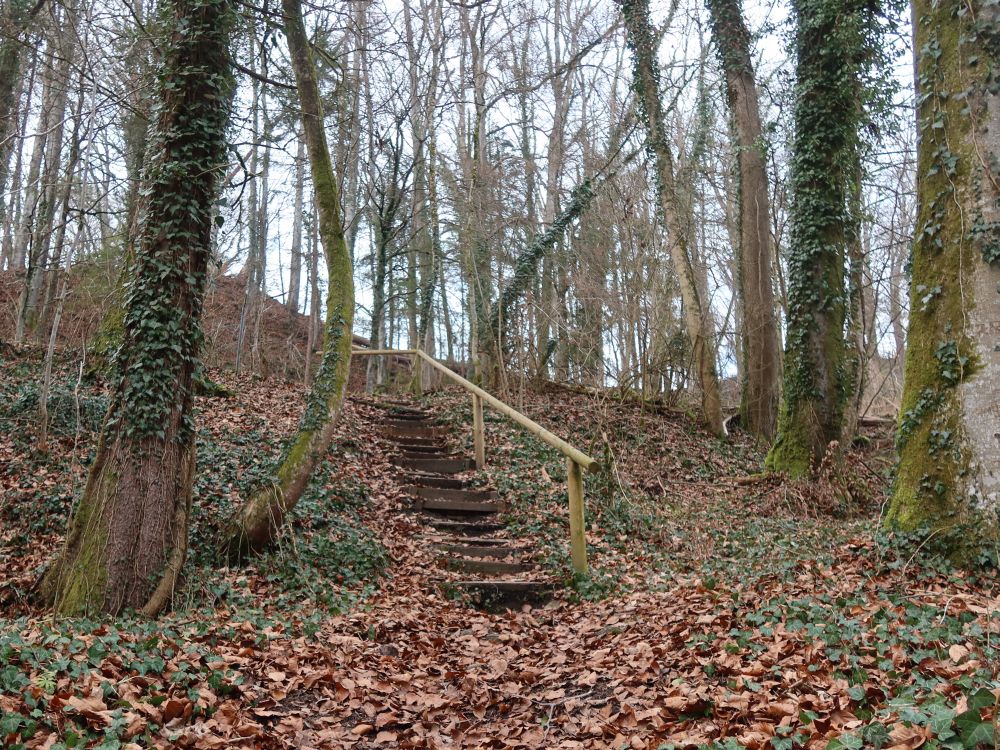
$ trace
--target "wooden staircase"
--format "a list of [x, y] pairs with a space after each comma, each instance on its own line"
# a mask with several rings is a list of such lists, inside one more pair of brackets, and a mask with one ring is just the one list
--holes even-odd
[[410, 502], [410, 510], [420, 514], [432, 530], [424, 539], [437, 551], [441, 567], [468, 575], [460, 580], [441, 581], [447, 590], [466, 595], [479, 606], [489, 609], [517, 608], [527, 602], [538, 603], [547, 599], [553, 590], [553, 583], [540, 577], [533, 549], [525, 543], [506, 537], [503, 519], [506, 507], [494, 489], [474, 486], [470, 478], [464, 475], [474, 469], [475, 462], [451, 446], [448, 428], [438, 423], [431, 414], [408, 401], [382, 401], [384, 412], [383, 431], [395, 446], [394, 463], [400, 468], [400, 478]]

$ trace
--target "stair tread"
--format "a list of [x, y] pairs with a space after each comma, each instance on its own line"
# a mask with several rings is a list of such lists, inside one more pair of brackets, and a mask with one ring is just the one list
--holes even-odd
[[400, 455], [405, 458], [419, 460], [423, 459], [446, 460], [460, 460], [463, 454], [456, 452], [450, 452], [442, 450], [437, 452], [411, 451], [404, 450], [400, 450]]
[[408, 473], [404, 476], [400, 476], [399, 479], [409, 485], [427, 487], [436, 487], [446, 489], [464, 489], [471, 488], [471, 484], [469, 480], [459, 478], [433, 475], [424, 475], [413, 473]]
[[445, 437], [448, 433], [447, 428], [441, 427], [409, 426], [411, 427], [389, 426], [384, 427], [384, 435], [391, 439], [407, 439], [412, 437], [425, 438], [440, 438]]
[[419, 411], [422, 413], [427, 413], [426, 409], [412, 401], [394, 400], [376, 400], [362, 396], [356, 395], [348, 395], [347, 399], [352, 402], [383, 409], [396, 409], [414, 411]]
[[468, 459], [446, 459], [412, 458], [400, 456], [398, 465], [408, 468], [419, 470], [434, 474], [459, 474], [474, 469], [474, 463]]
[[519, 579], [466, 579], [468, 580], [450, 581], [447, 582], [449, 586], [462, 587], [488, 587], [512, 591], [523, 591], [533, 589], [542, 589], [554, 587], [554, 582], [549, 580]]
[[383, 419], [383, 426], [391, 428], [400, 428], [404, 429], [417, 428], [438, 428], [444, 426], [432, 419], [403, 419], [387, 417]]
[[412, 496], [434, 500], [442, 499], [455, 500], [497, 501], [499, 496], [496, 490], [488, 488], [477, 489], [463, 488], [451, 489], [453, 488], [427, 487], [416, 485], [408, 485], [402, 489]]
[[459, 558], [446, 558], [446, 564], [449, 569], [465, 572], [472, 572], [486, 574], [524, 573], [533, 570], [535, 566], [530, 563], [510, 562], [491, 560]]
[[473, 558], [518, 558], [518, 561], [524, 562], [522, 557], [525, 553], [530, 552], [530, 548], [524, 547], [481, 545], [468, 545], [448, 543], [439, 543], [434, 545], [435, 549], [455, 555]]
[[500, 531], [505, 528], [502, 523], [492, 522], [473, 521], [473, 522], [442, 518], [438, 516], [426, 515], [426, 522], [437, 530], [447, 530], [451, 533], [456, 534], [463, 534], [466, 532], [477, 534], [482, 533], [489, 533], [492, 531]]
[[486, 547], [502, 547], [510, 543], [518, 542], [517, 539], [498, 537], [471, 537], [467, 536], [453, 537], [449, 537], [446, 535], [427, 535], [429, 541], [435, 544], [445, 544], [466, 545]]
[[500, 512], [505, 509], [502, 503], [477, 501], [473, 500], [416, 498], [413, 502], [413, 508], [417, 510], [476, 513], [495, 513]]
[[440, 437], [426, 437], [408, 435], [404, 436], [394, 436], [389, 438], [398, 445], [406, 444], [423, 445], [445, 445], [447, 441]]

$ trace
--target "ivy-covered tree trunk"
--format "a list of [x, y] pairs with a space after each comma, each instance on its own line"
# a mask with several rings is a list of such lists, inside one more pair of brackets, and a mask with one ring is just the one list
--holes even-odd
[[227, 540], [227, 552], [231, 559], [240, 559], [248, 553], [262, 551], [276, 539], [285, 518], [302, 496], [312, 473], [328, 449], [346, 391], [350, 367], [354, 303], [353, 270], [341, 218], [337, 181], [324, 129], [323, 112], [316, 74], [303, 21], [300, 0], [282, 0], [286, 35], [302, 113], [302, 127], [310, 164], [317, 209], [317, 229], [323, 245], [328, 275], [328, 289], [323, 352], [297, 435], [287, 447], [272, 482], [255, 493], [235, 515]]
[[225, 139], [233, 88], [228, 47], [231, 12], [228, 0], [168, 0], [163, 6], [165, 25], [172, 30], [163, 51], [140, 217], [141, 227], [133, 277], [128, 289], [123, 338], [115, 364], [116, 375], [109, 410], [84, 493], [70, 523], [65, 549], [42, 581], [41, 591], [61, 614], [114, 613], [135, 607], [152, 616], [169, 604], [186, 555], [188, 520], [195, 467], [193, 385], [201, 339], [200, 322], [209, 256], [214, 202], [226, 159]]
[[904, 387], [898, 437], [900, 460], [896, 487], [888, 520], [905, 528], [932, 526], [948, 544], [967, 557], [984, 533], [995, 538], [1000, 504], [1000, 349], [997, 345], [1000, 328], [1000, 169], [1000, 98], [997, 94], [997, 67], [1000, 60], [995, 42], [1000, 32], [1000, 13], [994, 4], [980, 1], [961, 6], [918, 0], [914, 3], [915, 47], [918, 51], [918, 107], [917, 222], [912, 254], [912, 276]]
[[715, 332], [709, 301], [699, 293], [696, 275], [691, 259], [687, 226], [683, 219], [677, 191], [673, 158], [667, 133], [665, 115], [661, 98], [659, 70], [655, 40], [649, 17], [649, 0], [618, 0], [624, 15], [627, 41], [633, 56], [633, 85], [641, 118], [647, 127], [647, 146], [654, 163], [658, 198], [667, 228], [669, 246], [682, 297], [687, 332], [691, 342], [693, 359], [701, 392], [701, 411], [706, 427], [719, 436], [725, 435], [720, 391], [716, 367]]
[[819, 466], [830, 445], [839, 444], [851, 381], [845, 330], [849, 302], [845, 280], [848, 249], [857, 232], [856, 219], [849, 207], [858, 149], [858, 130], [862, 108], [859, 78], [869, 16], [864, 11], [865, 1], [796, 0], [796, 55], [795, 134], [792, 148], [788, 312], [784, 376], [784, 398], [779, 419], [778, 436], [767, 458], [767, 467], [799, 478]]
[[761, 440], [770, 442], [775, 434], [780, 395], [781, 359], [780, 342], [773, 290], [772, 258], [774, 254], [771, 232], [770, 202], [759, 104], [750, 52], [750, 36], [743, 18], [740, 0], [707, 0], [718, 54], [726, 79], [726, 91], [736, 142], [738, 165], [739, 215], [739, 264], [738, 289], [742, 304], [743, 379], [741, 401], [741, 418], [743, 426]]

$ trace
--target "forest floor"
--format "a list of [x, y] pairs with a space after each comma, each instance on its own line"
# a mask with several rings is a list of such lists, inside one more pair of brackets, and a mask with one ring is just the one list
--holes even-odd
[[[837, 748], [996, 747], [1000, 694], [1000, 591], [995, 568], [961, 572], [933, 554], [923, 538], [886, 536], [878, 529], [891, 469], [891, 434], [874, 432], [850, 456], [846, 478], [793, 484], [759, 473], [763, 457], [739, 434], [724, 444], [699, 431], [686, 416], [555, 390], [517, 394], [514, 404], [611, 467], [587, 482], [592, 578], [572, 581], [566, 540], [565, 468], [562, 457], [488, 412], [488, 477], [511, 506], [509, 530], [539, 547], [545, 572], [568, 584], [549, 604], [496, 614], [478, 611], [427, 582], [456, 575], [435, 567], [434, 550], [417, 539], [424, 528], [407, 506], [378, 425], [383, 412], [357, 399], [346, 405], [329, 459], [296, 512], [279, 548], [242, 568], [224, 568], [217, 548], [219, 527], [241, 498], [264, 476], [302, 412], [303, 390], [277, 381], [210, 371], [234, 396], [198, 399], [198, 478], [186, 581], [174, 611], [153, 622], [129, 616], [113, 621], [55, 620], [30, 601], [31, 584], [59, 546], [73, 498], [79, 495], [107, 401], [102, 385], [80, 381], [71, 360], [58, 367], [51, 405], [50, 445], [42, 452], [35, 439], [40, 351], [0, 352], [0, 743], [5, 747], [376, 748]], [[468, 401], [462, 394], [446, 391], [425, 398], [425, 405], [468, 435]]]

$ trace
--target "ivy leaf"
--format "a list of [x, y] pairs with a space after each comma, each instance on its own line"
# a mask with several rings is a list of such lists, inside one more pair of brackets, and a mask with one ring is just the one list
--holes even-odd
[[831, 741], [827, 747], [827, 750], [860, 750], [863, 746], [863, 738], [852, 733], [846, 733]]
[[989, 689], [985, 688], [980, 688], [968, 697], [968, 706], [970, 711], [974, 710], [978, 710], [996, 705], [997, 699]]
[[[980, 747], [993, 747], [995, 743], [995, 728], [991, 722], [982, 721], [978, 711], [968, 711], [956, 718], [956, 725], [959, 729], [959, 735], [965, 747], [970, 749]], [[969, 717], [967, 721], [963, 722], [963, 717]]]

